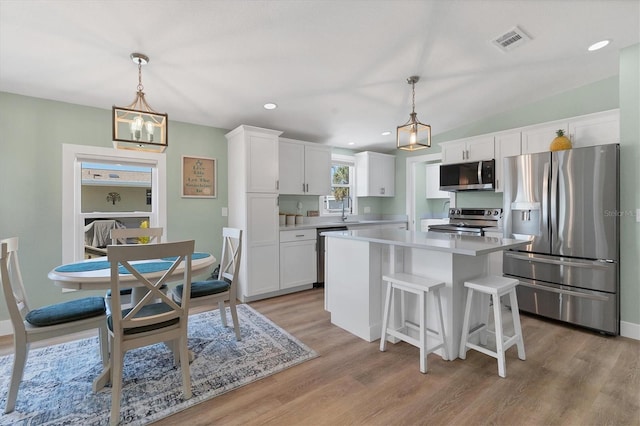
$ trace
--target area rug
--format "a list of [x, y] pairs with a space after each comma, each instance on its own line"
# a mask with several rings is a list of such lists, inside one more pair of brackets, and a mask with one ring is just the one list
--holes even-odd
[[[188, 346], [195, 356], [191, 369], [193, 397], [183, 401], [180, 370], [173, 365], [173, 354], [163, 345], [156, 345], [129, 351], [125, 356], [121, 405], [121, 424], [141, 425], [160, 419], [242, 386], [316, 357], [316, 352], [247, 305], [238, 305], [238, 311], [242, 340], [237, 342], [232, 328], [223, 328], [218, 310], [190, 316]], [[94, 337], [30, 351], [18, 395], [15, 412], [0, 415], [0, 425], [108, 425], [110, 411], [111, 387], [106, 387], [97, 393], [92, 393], [92, 380], [101, 372], [101, 363], [98, 351], [98, 338]], [[13, 359], [13, 355], [0, 357], [0, 414], [4, 411]], [[227, 308], [228, 323], [232, 324]]]

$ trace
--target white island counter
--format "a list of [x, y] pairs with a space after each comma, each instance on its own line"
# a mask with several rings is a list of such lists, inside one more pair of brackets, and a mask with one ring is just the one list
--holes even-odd
[[[489, 274], [488, 254], [524, 245], [529, 241], [489, 237], [481, 237], [442, 233], [405, 231], [392, 229], [343, 231], [327, 232], [325, 260], [325, 307], [331, 314], [332, 323], [370, 342], [379, 339], [381, 335], [382, 312], [384, 301], [382, 275], [402, 271], [415, 275], [437, 279], [446, 282], [446, 288], [441, 292], [445, 325], [450, 354], [457, 356], [464, 312], [465, 291], [463, 282], [471, 278]], [[412, 301], [407, 300], [407, 316], [415, 316], [416, 311]], [[430, 311], [428, 321], [431, 325], [435, 319]]]

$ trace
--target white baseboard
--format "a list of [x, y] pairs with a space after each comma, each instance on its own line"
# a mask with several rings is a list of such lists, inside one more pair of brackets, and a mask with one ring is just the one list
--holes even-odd
[[640, 340], [640, 324], [630, 323], [631, 322], [620, 321], [620, 336], [626, 337], [637, 340]]

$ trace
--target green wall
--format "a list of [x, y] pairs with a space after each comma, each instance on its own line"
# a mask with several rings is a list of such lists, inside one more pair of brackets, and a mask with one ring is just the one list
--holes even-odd
[[[441, 151], [438, 143], [526, 126], [549, 121], [619, 108], [621, 116], [621, 187], [621, 243], [621, 321], [640, 326], [640, 283], [637, 278], [640, 274], [640, 224], [635, 222], [636, 209], [640, 207], [640, 173], [638, 169], [640, 162], [640, 73], [639, 69], [640, 43], [622, 50], [620, 54], [620, 76], [615, 76], [510, 110], [492, 117], [434, 135], [432, 148], [412, 154], [401, 151], [396, 151], [396, 193], [400, 195], [391, 200], [383, 200], [383, 212], [389, 214], [404, 213], [406, 200], [406, 158], [411, 155], [435, 154]], [[502, 206], [501, 194], [476, 192], [472, 193], [458, 193], [457, 204], [463, 207], [479, 206], [483, 207]]]
[[[27, 294], [33, 308], [78, 297], [76, 292], [63, 293], [48, 280], [47, 273], [62, 262], [61, 250], [62, 144], [72, 144], [111, 147], [111, 110], [93, 108], [0, 92], [0, 201], [0, 238], [15, 236], [20, 237], [20, 262]], [[227, 206], [227, 148], [224, 130], [170, 121], [169, 146], [166, 151], [167, 161], [167, 224], [171, 240], [196, 239], [196, 250], [212, 252], [219, 259], [221, 248], [221, 228], [227, 224], [226, 217], [222, 217], [221, 208]], [[189, 199], [180, 197], [180, 162], [182, 154], [218, 158], [218, 197], [214, 199]], [[0, 294], [0, 321], [8, 319], [4, 297]]]

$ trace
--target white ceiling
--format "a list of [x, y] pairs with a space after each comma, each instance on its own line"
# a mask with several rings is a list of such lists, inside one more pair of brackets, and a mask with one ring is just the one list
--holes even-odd
[[[416, 88], [416, 111], [421, 121], [432, 125], [434, 135], [555, 94], [618, 74], [618, 49], [640, 42], [640, 0], [362, 0], [288, 0], [278, 1], [216, 0], [154, 0], [130, 1], [90, 0], [0, 0], [0, 90], [15, 93], [107, 109], [132, 103], [137, 85], [137, 69], [128, 54], [138, 51], [150, 56], [150, 63], [142, 68], [142, 80], [149, 103], [156, 111], [169, 113], [169, 119], [229, 129], [245, 124], [285, 131], [282, 136], [356, 149], [394, 149], [395, 127], [407, 121], [411, 106], [411, 90], [405, 79], [413, 74], [422, 77]], [[500, 52], [490, 41], [518, 25], [533, 39], [509, 53]], [[592, 53], [585, 50], [591, 43], [605, 38], [613, 40], [607, 48]], [[261, 105], [274, 101], [280, 108], [268, 112]], [[380, 135], [385, 130], [393, 132], [389, 137]]]

